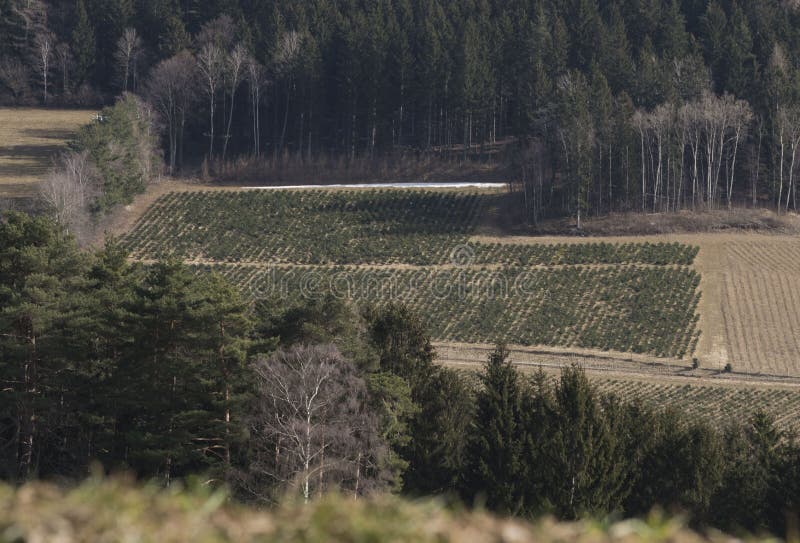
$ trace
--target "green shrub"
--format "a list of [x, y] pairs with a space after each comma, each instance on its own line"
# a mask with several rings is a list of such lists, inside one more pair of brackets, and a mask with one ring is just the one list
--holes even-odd
[[144, 191], [147, 184], [160, 172], [161, 162], [156, 134], [149, 108], [133, 95], [127, 94], [114, 105], [105, 108], [94, 122], [84, 127], [79, 131], [74, 147], [79, 151], [87, 151], [102, 180], [102, 189], [92, 204], [93, 212], [105, 211], [116, 205], [130, 203], [135, 195]]

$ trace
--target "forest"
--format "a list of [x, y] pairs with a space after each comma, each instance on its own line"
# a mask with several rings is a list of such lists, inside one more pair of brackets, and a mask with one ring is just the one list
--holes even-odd
[[[214, 181], [271, 180], [271, 171], [288, 164], [304, 172], [404, 163], [490, 168], [509, 188], [526, 227], [554, 217], [582, 220], [614, 213], [699, 212], [751, 207], [796, 212], [800, 114], [800, 4], [792, 0], [0, 0], [0, 107], [91, 108], [98, 113], [58, 158], [39, 192], [50, 214], [0, 213], [0, 481], [14, 486], [42, 480], [70, 487], [94, 474], [123, 474], [159, 487], [199, 486], [229, 491], [232, 502], [270, 508], [295, 500], [303, 505], [335, 492], [354, 500], [391, 493], [527, 518], [638, 518], [660, 508], [688, 516], [694, 528], [792, 536], [800, 516], [800, 438], [761, 411], [713, 422], [682, 410], [600, 392], [579, 366], [521, 373], [505, 345], [480, 319], [469, 322], [496, 346], [479, 374], [438, 365], [422, 304], [354, 303], [339, 298], [245, 297], [231, 277], [180, 261], [202, 249], [235, 265], [239, 256], [275, 253], [301, 263], [446, 262], [443, 241], [466, 240], [477, 198], [414, 196], [427, 206], [410, 220], [426, 236], [375, 237], [375, 218], [414, 206], [374, 197], [360, 207], [372, 224], [353, 212], [357, 198], [324, 206], [329, 222], [309, 220], [310, 213], [283, 213], [294, 196], [188, 192], [163, 195], [146, 217], [166, 221], [192, 219], [185, 230], [142, 224], [127, 237], [93, 249], [75, 239], [114, 207], [128, 203], [161, 175]], [[596, 305], [580, 309], [586, 346], [691, 356], [700, 277], [689, 267], [699, 249], [678, 244], [523, 247], [487, 243], [471, 245], [478, 263], [584, 265], [584, 272], [558, 271], [543, 286], [572, 297], [634, 286], [635, 334], [613, 324]], [[634, 342], [672, 308], [660, 299], [675, 290], [687, 302], [667, 316], [680, 326], [667, 337]], [[492, 315], [467, 299], [458, 315], [514, 325], [520, 307], [494, 303]], [[531, 334], [542, 334], [550, 314], [523, 300], [530, 309]], [[642, 273], [588, 270], [604, 263], [642, 264]], [[242, 212], [273, 204], [281, 222]], [[145, 263], [130, 257], [145, 245], [160, 251]], [[443, 325], [454, 305], [431, 312]], [[282, 225], [289, 233], [267, 231], [270, 224]], [[308, 191], [306, 201], [328, 198]]]
[[744, 2], [739, 0], [397, 0], [363, 1], [207, 0], [0, 0], [0, 104], [108, 105], [125, 92], [139, 94], [159, 124], [158, 138], [170, 173], [199, 170], [212, 176], [238, 164], [234, 172], [265, 172], [277, 161], [307, 164], [332, 156], [346, 163], [392, 157], [502, 164], [529, 224], [554, 214], [581, 217], [617, 211], [704, 210], [746, 205], [796, 210], [795, 188], [800, 128], [798, 73], [800, 11], [795, 1]]

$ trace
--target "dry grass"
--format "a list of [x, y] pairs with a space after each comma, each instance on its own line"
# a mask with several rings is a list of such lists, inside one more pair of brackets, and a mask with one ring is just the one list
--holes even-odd
[[728, 360], [735, 369], [752, 373], [770, 373], [784, 375], [800, 375], [800, 265], [800, 240], [796, 237], [778, 237], [774, 238], [739, 240], [724, 245], [724, 260], [718, 274], [722, 282], [721, 311]]
[[94, 112], [86, 110], [65, 110], [0, 108], [0, 197], [26, 197], [36, 194], [36, 185], [52, 165], [54, 157], [65, 148], [66, 144], [81, 126], [90, 122]]
[[766, 209], [735, 208], [731, 210], [695, 211], [688, 210], [666, 213], [614, 213], [601, 217], [591, 217], [583, 221], [581, 231], [576, 230], [574, 217], [568, 218], [545, 220], [536, 227], [531, 226], [526, 232], [518, 227], [507, 229], [511, 234], [515, 231], [540, 235], [605, 236], [661, 235], [687, 233], [752, 232], [759, 232], [781, 234], [800, 234], [800, 217], [793, 213], [777, 214], [774, 210]]

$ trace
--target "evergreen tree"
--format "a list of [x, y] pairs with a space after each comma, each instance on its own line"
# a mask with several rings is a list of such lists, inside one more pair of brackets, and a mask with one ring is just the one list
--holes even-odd
[[617, 4], [612, 4], [608, 24], [602, 27], [601, 49], [598, 55], [598, 61], [609, 84], [615, 93], [625, 89], [629, 89], [634, 76], [634, 68], [627, 36], [625, 22]]
[[702, 41], [705, 58], [713, 73], [719, 91], [723, 90], [722, 84], [726, 76], [726, 33], [728, 26], [728, 20], [725, 12], [716, 0], [711, 0], [701, 21], [702, 31]]
[[755, 81], [758, 81], [757, 72], [757, 61], [752, 51], [753, 47], [753, 40], [746, 16], [738, 2], [734, 2], [725, 38], [725, 67], [721, 85], [722, 89], [739, 97], [745, 97], [751, 94], [749, 90]]
[[132, 332], [133, 342], [122, 356], [111, 384], [115, 392], [116, 421], [119, 440], [115, 444], [116, 456], [141, 476], [160, 477], [167, 486], [175, 478], [219, 462], [219, 455], [209, 453], [205, 446], [219, 436], [214, 430], [219, 416], [213, 408], [215, 363], [202, 349], [206, 334], [218, 334], [217, 330], [208, 330], [201, 316], [206, 301], [188, 269], [179, 262], [158, 263], [150, 268], [136, 291], [129, 313], [133, 319], [128, 325]]
[[89, 19], [86, 6], [85, 0], [76, 0], [75, 17], [75, 23], [71, 38], [72, 51], [75, 58], [76, 63], [74, 75], [76, 81], [81, 82], [87, 79], [94, 67], [96, 60], [96, 45], [94, 29]]
[[422, 320], [405, 305], [389, 304], [368, 316], [369, 323], [369, 334], [371, 342], [379, 357], [381, 370], [394, 373], [407, 381], [415, 389], [417, 385], [424, 382], [433, 370], [434, 351], [430, 341], [429, 333]]
[[230, 468], [232, 463], [232, 450], [241, 448], [246, 438], [246, 434], [243, 421], [238, 414], [242, 413], [244, 404], [250, 399], [252, 378], [247, 363], [252, 325], [248, 305], [244, 302], [238, 289], [223, 277], [215, 273], [199, 281], [197, 288], [203, 293], [202, 305], [198, 309], [198, 326], [202, 332], [199, 338], [205, 356], [213, 368], [209, 368], [212, 394], [211, 408], [217, 415], [214, 420], [219, 422], [212, 431], [213, 437], [207, 438], [205, 449], [206, 453], [222, 459], [226, 468]]
[[525, 512], [532, 515], [553, 512], [554, 507], [549, 486], [552, 472], [548, 462], [549, 447], [556, 431], [555, 422], [555, 401], [551, 379], [540, 369], [531, 379], [529, 390], [523, 401], [524, 447], [524, 460], [527, 467], [525, 473]]
[[482, 387], [477, 396], [474, 423], [471, 430], [471, 440], [468, 450], [468, 470], [463, 492], [465, 499], [471, 502], [481, 498], [491, 510], [514, 514], [523, 508], [525, 491], [524, 476], [526, 465], [523, 454], [525, 438], [522, 422], [523, 390], [519, 377], [509, 359], [509, 354], [504, 345], [498, 345], [488, 359], [481, 379]]
[[409, 429], [410, 422], [419, 411], [419, 407], [412, 399], [412, 392], [407, 382], [400, 376], [386, 372], [378, 372], [367, 375], [366, 380], [371, 412], [377, 416], [380, 435], [388, 446], [389, 450], [380, 469], [389, 474], [390, 487], [397, 492], [403, 488], [403, 475], [409, 465], [407, 458], [402, 455], [401, 451], [411, 443], [413, 437]]
[[557, 514], [563, 518], [577, 518], [583, 514], [594, 514], [613, 511], [619, 508], [627, 492], [624, 460], [621, 456], [622, 448], [618, 436], [613, 433], [600, 408], [600, 404], [583, 371], [576, 366], [564, 370], [555, 392], [553, 415], [553, 435], [545, 450], [548, 473], [546, 486]]
[[475, 404], [471, 388], [462, 375], [456, 371], [445, 368], [438, 368], [417, 387], [415, 394], [418, 410], [410, 424], [409, 436], [413, 436], [402, 450], [402, 455], [410, 463], [404, 479], [404, 490], [414, 495], [426, 495], [457, 492], [462, 482], [466, 467], [467, 444], [474, 414]]
[[689, 44], [689, 36], [686, 30], [686, 24], [685, 19], [681, 11], [678, 0], [670, 0], [667, 8], [663, 10], [661, 18], [659, 22], [656, 44], [660, 52], [660, 56], [666, 60], [682, 59], [688, 52]]
[[770, 488], [780, 484], [781, 476], [775, 471], [780, 461], [780, 446], [784, 436], [775, 426], [771, 418], [763, 412], [755, 413], [745, 428], [733, 427], [726, 432], [724, 448], [726, 452], [726, 463], [724, 475], [719, 489], [713, 499], [711, 509], [715, 524], [728, 530], [745, 530], [752, 534], [767, 531], [769, 514], [768, 509]]
[[0, 417], [11, 430], [5, 433], [10, 436], [2, 448], [2, 474], [4, 478], [21, 482], [37, 475], [47, 476], [62, 471], [71, 472], [71, 466], [62, 464], [58, 452], [67, 452], [66, 436], [60, 436], [62, 422], [69, 428], [76, 421], [63, 419], [70, 413], [59, 408], [59, 402], [75, 368], [71, 367], [71, 322], [80, 316], [80, 292], [83, 287], [83, 274], [87, 261], [76, 248], [75, 242], [47, 220], [13, 212], [0, 217], [0, 334], [0, 383], [4, 392], [0, 397]]

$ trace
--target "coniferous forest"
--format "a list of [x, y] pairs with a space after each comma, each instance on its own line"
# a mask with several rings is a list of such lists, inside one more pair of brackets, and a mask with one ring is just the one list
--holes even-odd
[[162, 149], [171, 173], [202, 163], [212, 174], [233, 160], [293, 159], [303, 164], [330, 155], [348, 162], [390, 156], [419, 156], [502, 163], [509, 171], [528, 222], [555, 215], [596, 215], [614, 211], [660, 211], [721, 208], [744, 205], [796, 210], [795, 192], [800, 119], [798, 76], [800, 8], [792, 1], [688, 0], [483, 0], [311, 1], [307, 2], [228, 0], [1, 0], [0, 5], [0, 102], [7, 104], [109, 105], [125, 91], [140, 94], [159, 119]]
[[[70, 485], [95, 473], [122, 473], [166, 487], [198, 480], [210, 488], [228, 488], [234, 500], [270, 507], [290, 497], [306, 502], [335, 491], [354, 498], [390, 492], [412, 497], [428, 496], [528, 519], [550, 514], [562, 519], [644, 516], [656, 508], [687, 514], [696, 527], [790, 536], [800, 513], [800, 440], [763, 411], [713, 423], [685, 412], [599, 392], [577, 365], [551, 373], [518, 371], [504, 344], [498, 344], [479, 374], [439, 365], [424, 318], [400, 303], [356, 306], [337, 297], [249, 299], [221, 275], [198, 271], [164, 252], [164, 260], [133, 261], [124, 242], [108, 238], [103, 249], [81, 249], [75, 239], [78, 210], [88, 210], [94, 222], [165, 174], [226, 181], [240, 174], [258, 179], [280, 163], [320, 172], [319, 164], [456, 164], [488, 171], [506, 183], [526, 227], [550, 217], [582, 219], [619, 212], [711, 211], [749, 207], [795, 212], [800, 130], [800, 2], [786, 0], [0, 0], [0, 105], [97, 109], [96, 120], [82, 128], [41, 188], [52, 217], [11, 212], [0, 214], [0, 480], [12, 485], [39, 479]], [[292, 248], [305, 258], [348, 257], [347, 263], [371, 263], [383, 239], [372, 238], [365, 218], [365, 249], [352, 241], [354, 229], [327, 236], [337, 223], [317, 223], [317, 235]], [[225, 258], [232, 239], [262, 255], [279, 236], [235, 208], [231, 195], [229, 233], [188, 226], [188, 232]], [[478, 266], [504, 260], [582, 264], [580, 250], [612, 252], [610, 248], [523, 250], [497, 244], [477, 252]], [[679, 330], [648, 347], [683, 357], [691, 335]], [[691, 264], [697, 249], [665, 246], [679, 267]], [[692, 305], [683, 320], [693, 319], [699, 275], [684, 269]], [[418, 260], [430, 258], [425, 245], [407, 237], [402, 250]], [[178, 220], [211, 213], [188, 205]], [[638, 307], [637, 327], [656, 322]], [[451, 218], [437, 207], [433, 222]], [[249, 198], [240, 209], [260, 209]], [[644, 254], [634, 264], [654, 265]]]

